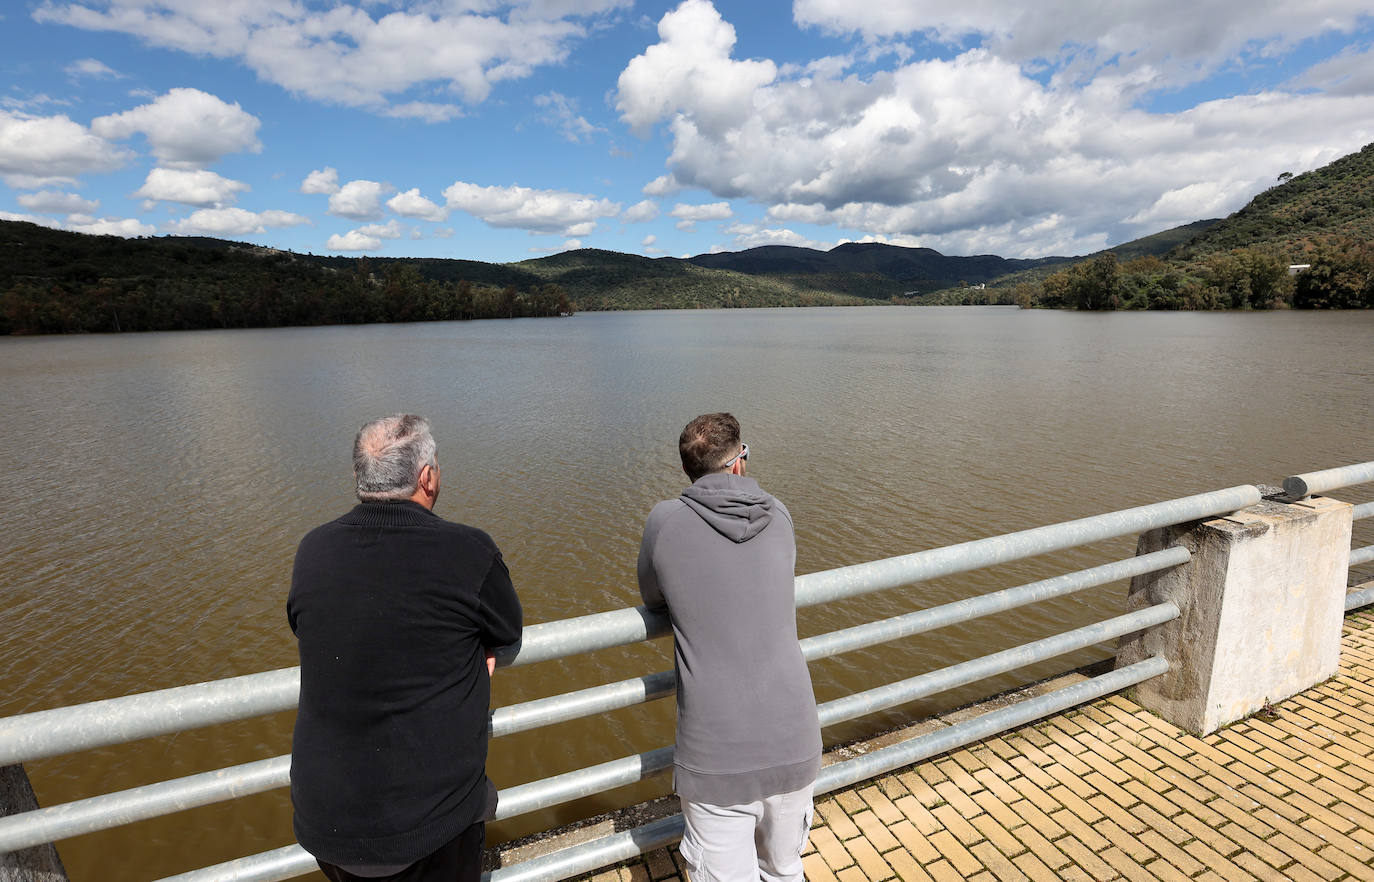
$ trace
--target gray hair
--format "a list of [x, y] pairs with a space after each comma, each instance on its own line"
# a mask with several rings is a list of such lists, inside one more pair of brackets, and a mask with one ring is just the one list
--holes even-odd
[[431, 434], [429, 422], [423, 417], [410, 414], [397, 414], [368, 422], [360, 428], [354, 440], [353, 459], [357, 498], [364, 502], [381, 502], [409, 499], [417, 489], [421, 470], [426, 465], [437, 467], [435, 442]]

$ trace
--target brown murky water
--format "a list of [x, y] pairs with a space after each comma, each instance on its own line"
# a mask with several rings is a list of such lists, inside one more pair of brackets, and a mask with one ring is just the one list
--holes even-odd
[[[741, 417], [752, 453], [749, 472], [788, 503], [796, 519], [802, 573], [1243, 483], [1277, 483], [1285, 474], [1374, 459], [1374, 313], [1082, 314], [991, 308], [877, 308], [585, 314], [569, 319], [0, 340], [0, 442], [11, 503], [0, 514], [0, 711], [7, 715], [296, 664], [283, 609], [294, 545], [305, 531], [350, 506], [349, 441], [364, 418], [406, 409], [432, 417], [446, 480], [439, 513], [486, 528], [503, 548], [533, 623], [635, 604], [634, 562], [642, 520], [654, 502], [681, 489], [674, 442], [682, 423], [699, 412], [726, 408]], [[62, 842], [59, 848], [76, 882], [153, 879], [290, 843], [290, 801], [280, 791]], [[51, 804], [287, 752], [291, 713], [31, 764], [41, 802]], [[821, 701], [1099, 619], [1120, 609], [1122, 584], [996, 618], [813, 664]], [[670, 700], [494, 742], [489, 770], [503, 787], [657, 747], [672, 739]], [[1131, 553], [1125, 540], [803, 611], [801, 632], [811, 634], [1012, 585]], [[505, 704], [668, 667], [669, 647], [660, 642], [498, 673], [494, 701]], [[826, 732], [841, 741], [1106, 655], [1105, 646]], [[508, 838], [662, 792], [664, 779], [494, 826], [493, 837]], [[1360, 545], [1374, 540], [1368, 521], [1356, 528]]]

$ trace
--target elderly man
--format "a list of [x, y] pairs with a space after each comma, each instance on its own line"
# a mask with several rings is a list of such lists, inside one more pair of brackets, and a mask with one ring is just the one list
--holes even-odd
[[801, 882], [804, 878], [801, 855], [807, 839], [822, 744], [812, 686], [796, 633], [794, 588], [795, 540], [788, 508], [745, 475], [749, 447], [741, 443], [739, 422], [727, 412], [698, 416], [682, 430], [678, 446], [683, 468], [692, 483], [678, 498], [658, 503], [647, 519], [638, 560], [639, 591], [649, 608], [666, 608], [673, 624], [678, 710], [674, 782], [687, 826], [680, 850], [695, 882]]
[[476, 880], [480, 878], [485, 816], [494, 791], [484, 775], [493, 650], [518, 641], [523, 623], [520, 605], [498, 548], [482, 530], [444, 520], [432, 512], [440, 491], [440, 472], [428, 421], [415, 415], [397, 415], [366, 423], [356, 435], [353, 454], [358, 503], [349, 513], [306, 534], [297, 551], [287, 609], [289, 623], [298, 640], [301, 669], [300, 700], [293, 741], [291, 784], [296, 835], [330, 880]]

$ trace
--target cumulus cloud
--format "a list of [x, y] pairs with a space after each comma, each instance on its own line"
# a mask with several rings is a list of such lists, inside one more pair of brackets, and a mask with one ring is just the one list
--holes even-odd
[[401, 216], [437, 222], [442, 222], [448, 218], [448, 210], [444, 207], [440, 206], [421, 195], [417, 187], [390, 198], [386, 203], [387, 208], [395, 214]]
[[1107, 5], [1090, 0], [1065, 0], [1056, 4], [1052, 12], [1036, 4], [1009, 3], [1002, 0], [968, 0], [955, 4], [934, 0], [863, 4], [842, 0], [794, 0], [793, 12], [795, 23], [841, 34], [858, 33], [868, 40], [924, 34], [952, 44], [975, 38], [1000, 57], [1019, 62], [1042, 61], [1075, 78], [1108, 67], [1119, 70], [1148, 69], [1165, 83], [1193, 82], [1234, 61], [1274, 57], [1319, 34], [1353, 31], [1371, 11], [1363, 0], [1313, 0], [1299, 5], [1281, 0], [1217, 0], [1201, 5], [1191, 0], [1121, 0]]
[[250, 2], [209, 4], [198, 0], [54, 0], [38, 6], [33, 15], [38, 21], [133, 35], [152, 46], [240, 61], [264, 80], [313, 99], [434, 121], [451, 118], [459, 111], [437, 102], [408, 100], [411, 92], [432, 92], [436, 87], [470, 103], [483, 101], [497, 82], [527, 77], [537, 68], [562, 62], [574, 44], [607, 13], [631, 5], [631, 0], [516, 0], [510, 3], [405, 0], [379, 5], [378, 18], [364, 5]]
[[593, 230], [597, 219], [619, 215], [621, 203], [566, 191], [538, 190], [517, 186], [506, 187], [494, 186], [485, 187], [460, 181], [443, 190], [449, 208], [461, 210], [482, 220], [493, 227], [523, 229], [538, 233], [560, 233], [566, 236], [585, 236]]
[[131, 195], [145, 200], [174, 202], [202, 206], [220, 206], [235, 201], [237, 193], [251, 189], [246, 183], [226, 178], [207, 170], [190, 170], [154, 168], [148, 174], [143, 185]]
[[59, 228], [60, 225], [52, 218], [0, 210], [0, 220], [31, 223], [42, 226], [53, 228]]
[[393, 218], [385, 224], [370, 224], [359, 228], [355, 231], [365, 237], [381, 239], [399, 239], [405, 234], [406, 228]]
[[662, 18], [658, 26], [659, 42], [631, 61], [619, 77], [617, 107], [625, 121], [642, 134], [655, 123], [689, 102], [698, 125], [718, 135], [742, 125], [753, 113], [755, 91], [773, 80], [778, 70], [771, 61], [737, 61], [729, 58], [737, 39], [733, 26], [723, 20], [709, 0], [687, 0]]
[[167, 224], [168, 232], [186, 235], [224, 236], [263, 233], [270, 227], [286, 227], [310, 224], [309, 218], [291, 212], [272, 210], [257, 213], [236, 207], [199, 209], [186, 218]]
[[646, 195], [662, 197], [675, 194], [683, 188], [672, 174], [667, 174], [658, 177], [644, 186], [641, 191]]
[[[1374, 93], [1357, 87], [1344, 94], [1269, 91], [1209, 101], [1179, 112], [1146, 112], [1137, 99], [1164, 81], [1149, 64], [1104, 71], [1083, 83], [980, 46], [943, 58], [901, 61], [867, 75], [839, 74], [844, 65], [778, 67], [767, 61], [733, 59], [734, 31], [706, 0], [688, 0], [662, 18], [658, 42], [629, 62], [619, 78], [616, 105], [624, 121], [641, 130], [661, 124], [670, 138], [669, 172], [644, 189], [651, 196], [692, 187], [724, 199], [744, 198], [766, 206], [770, 227], [799, 223], [835, 226], [865, 236], [918, 237], [923, 244], [960, 254], [993, 249], [1010, 256], [1033, 256], [1112, 244], [1172, 225], [1230, 212], [1283, 171], [1301, 173], [1374, 141]], [[904, 32], [908, 4], [849, 5], [873, 35]], [[985, 28], [994, 18], [981, 11], [1002, 5], [973, 2], [931, 17], [936, 23], [965, 12]], [[1315, 140], [1303, 119], [1345, 120]], [[1007, 33], [1027, 35], [1038, 27], [1030, 10]], [[693, 84], [727, 82], [729, 99]], [[1266, 4], [1261, 11], [1271, 22], [1287, 18]], [[1340, 73], [1334, 65], [1322, 74], [1334, 80]], [[899, 22], [880, 26], [885, 15], [896, 16]], [[1358, 74], [1346, 63], [1348, 83]], [[965, 33], [949, 24], [947, 36]]]
[[98, 219], [84, 214], [71, 214], [62, 227], [68, 230], [93, 235], [109, 235], [130, 238], [154, 235], [156, 228], [135, 219], [106, 217]]
[[55, 184], [70, 184], [77, 176], [88, 173], [110, 171], [123, 165], [131, 156], [130, 152], [110, 143], [64, 115], [42, 117], [0, 110], [0, 176], [9, 186], [17, 188], [32, 188]]
[[659, 205], [651, 200], [642, 200], [624, 211], [621, 218], [628, 223], [639, 223], [651, 221], [657, 218], [660, 213]]
[[326, 249], [333, 251], [372, 251], [381, 248], [381, 239], [374, 236], [369, 236], [358, 230], [352, 230], [345, 234], [332, 234], [326, 242]]
[[88, 77], [101, 79], [106, 78], [120, 78], [124, 76], [97, 59], [88, 58], [76, 61], [66, 66], [65, 71], [71, 77]]
[[332, 167], [326, 167], [321, 170], [314, 170], [309, 173], [300, 186], [300, 192], [307, 194], [333, 194], [338, 192], [339, 188], [337, 170]]
[[809, 238], [787, 228], [765, 227], [755, 224], [733, 224], [722, 231], [734, 236], [733, 245], [734, 250], [740, 250], [769, 245], [784, 245], [826, 251], [834, 247], [835, 243], [815, 240]]
[[1294, 86], [1298, 88], [1318, 88], [1329, 94], [1344, 95], [1366, 95], [1374, 92], [1374, 48], [1367, 47], [1358, 49], [1352, 47], [1325, 61], [1314, 65], [1295, 79]]
[[381, 205], [381, 197], [392, 189], [387, 185], [372, 180], [353, 180], [344, 185], [329, 198], [329, 214], [356, 220], [376, 220], [382, 216]]
[[91, 214], [100, 206], [98, 201], [85, 199], [76, 194], [56, 191], [43, 191], [35, 193], [20, 194], [16, 200], [22, 207], [39, 212], [53, 214]]
[[93, 132], [107, 139], [123, 139], [139, 133], [143, 134], [160, 164], [170, 168], [199, 168], [214, 162], [227, 154], [243, 152], [260, 152], [261, 145], [256, 136], [260, 120], [243, 110], [237, 103], [229, 104], [215, 96], [192, 88], [175, 88], [152, 102], [122, 113], [95, 118], [91, 126]]
[[733, 216], [733, 212], [727, 201], [707, 204], [693, 205], [679, 203], [670, 211], [670, 215], [679, 219], [676, 225], [679, 230], [690, 231], [695, 230], [695, 225], [698, 221], [719, 220], [727, 219]]
[[535, 96], [534, 103], [545, 110], [540, 120], [559, 131], [563, 138], [572, 143], [588, 142], [595, 133], [605, 133], [605, 129], [592, 124], [578, 113], [577, 100], [556, 92]]

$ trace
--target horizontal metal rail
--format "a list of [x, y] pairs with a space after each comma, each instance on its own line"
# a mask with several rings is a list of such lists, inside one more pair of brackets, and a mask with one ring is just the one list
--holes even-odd
[[1356, 586], [1346, 595], [1344, 608], [1346, 612], [1374, 603], [1374, 579]]
[[1192, 558], [1188, 548], [1175, 546], [1163, 550], [930, 608], [801, 640], [803, 655], [809, 661], [953, 625], [1106, 584], [1122, 579], [1159, 571], [1186, 563]]
[[[1122, 669], [1000, 709], [917, 738], [824, 768], [817, 781], [816, 793], [825, 793], [943, 753], [1055, 713], [1108, 695], [1166, 672], [1170, 665], [1157, 655]], [[676, 843], [684, 831], [680, 813], [622, 833], [618, 833], [485, 874], [482, 882], [555, 882]], [[250, 882], [274, 882], [281, 877], [254, 877]], [[218, 882], [225, 877], [205, 877], [194, 882]], [[193, 881], [178, 877], [177, 882]]]
[[1352, 567], [1358, 566], [1374, 560], [1374, 546], [1367, 546], [1360, 548], [1352, 549], [1350, 553], [1349, 565]]
[[1250, 484], [1235, 487], [1056, 524], [802, 576], [797, 579], [797, 606], [803, 607], [995, 565], [1112, 538], [1228, 513], [1260, 502], [1261, 492]]
[[195, 684], [18, 715], [0, 719], [0, 767], [43, 758], [292, 709], [297, 706], [300, 677], [296, 667]]
[[[0, 853], [289, 785], [290, 759], [287, 755], [0, 818]], [[1136, 575], [1157, 571], [1189, 561], [1190, 555], [1186, 548], [1174, 547], [1157, 552], [802, 640], [803, 657], [813, 660], [955, 624]], [[670, 695], [675, 691], [673, 671], [666, 671], [499, 709], [492, 714], [492, 736], [503, 735]], [[510, 797], [503, 794], [499, 819], [601, 791], [581, 789], [596, 781], [618, 780], [600, 790], [631, 783], [668, 766], [645, 765], [647, 753], [584, 770], [585, 782], [574, 772], [515, 788]], [[1089, 630], [1109, 626], [1110, 622], [1051, 638], [1068, 647], [1026, 660], [1017, 660], [1027, 653], [1039, 653], [1043, 641], [988, 657], [1010, 665], [959, 681], [960, 685], [1139, 629], [1092, 635]], [[935, 688], [942, 670], [906, 681], [928, 690], [896, 703], [930, 695], [950, 686]], [[536, 785], [547, 783], [548, 794], [571, 794], [515, 811], [512, 806], [525, 804]], [[823, 726], [893, 705], [876, 703], [871, 710], [859, 710], [824, 720]], [[976, 660], [957, 667], [964, 672], [977, 670]], [[888, 694], [901, 694], [896, 685], [885, 687]]]
[[[0, 766], [291, 709], [299, 697], [299, 668], [289, 668], [0, 719]], [[802, 607], [1007, 562], [1096, 541], [1230, 512], [1258, 502], [1261, 494], [1254, 486], [1245, 485], [868, 563], [800, 576], [796, 580], [797, 606]], [[669, 618], [640, 606], [525, 627], [520, 644], [498, 653], [498, 665], [522, 665], [635, 642], [669, 633]]]
[[1374, 517], [1374, 502], [1368, 502], [1355, 505], [1352, 511], [1352, 520], [1358, 520], [1371, 517]]
[[1289, 497], [1300, 498], [1362, 483], [1374, 482], [1374, 461], [1370, 461], [1293, 476], [1286, 477], [1283, 481], [1283, 490]]
[[0, 854], [206, 805], [282, 787], [289, 783], [290, 755], [286, 755], [33, 810], [0, 818]]
[[[1034, 720], [1113, 693], [1168, 671], [1169, 665], [1162, 657], [1156, 656], [1121, 669], [1002, 708], [944, 729], [822, 769], [815, 792], [825, 793], [1008, 730]], [[569, 848], [482, 875], [484, 882], [554, 882], [674, 843], [682, 834], [681, 815], [674, 815], [638, 828]], [[315, 860], [297, 844], [167, 878], [160, 882], [278, 882], [316, 870]]]

